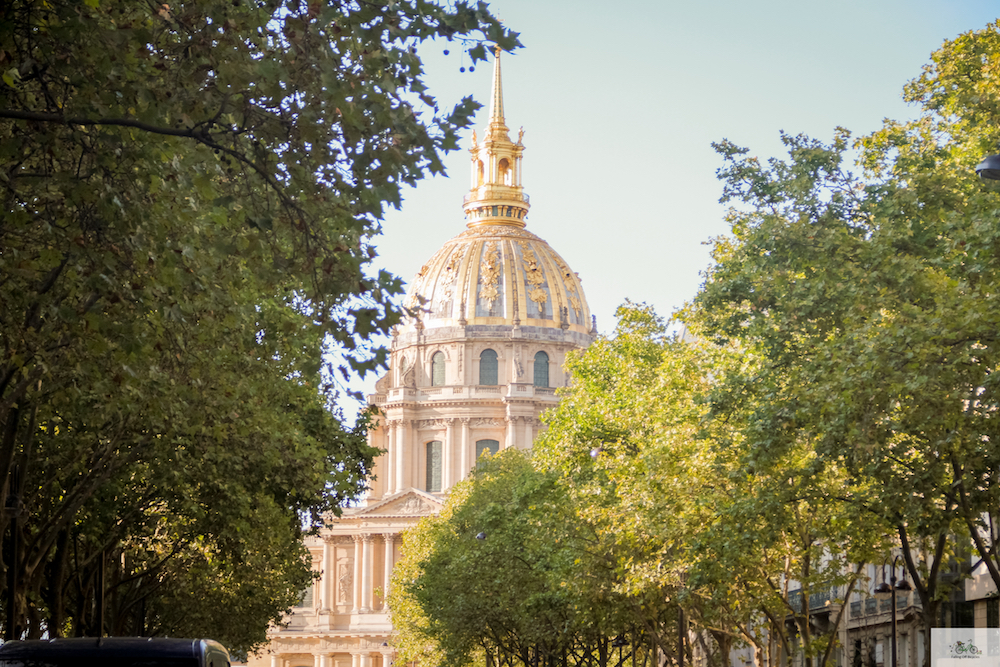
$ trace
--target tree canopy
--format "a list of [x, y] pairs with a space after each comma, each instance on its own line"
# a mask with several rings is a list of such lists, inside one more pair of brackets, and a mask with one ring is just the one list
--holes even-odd
[[[0, 9], [0, 471], [7, 508], [0, 518], [6, 541], [2, 566], [8, 636], [119, 633], [210, 634], [238, 652], [262, 643], [267, 624], [280, 618], [310, 579], [299, 537], [363, 488], [375, 453], [364, 443], [365, 422], [346, 428], [334, 407], [333, 373], [366, 372], [386, 359], [366, 342], [399, 320], [391, 299], [402, 289], [398, 277], [368, 272], [384, 206], [400, 204], [400, 188], [442, 168], [440, 153], [452, 148], [477, 105], [468, 97], [452, 110], [440, 110], [423, 84], [417, 45], [430, 38], [458, 39], [480, 60], [485, 39], [513, 49], [518, 43], [480, 4], [309, 2], [295, 0], [160, 2], [16, 0]], [[343, 350], [346, 366], [326, 369], [323, 352]], [[102, 622], [96, 611], [102, 598], [107, 613]]]

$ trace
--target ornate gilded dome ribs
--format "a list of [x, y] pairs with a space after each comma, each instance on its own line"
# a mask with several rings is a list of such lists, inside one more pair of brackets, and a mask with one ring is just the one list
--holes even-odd
[[542, 262], [538, 258], [532, 248], [527, 242], [522, 240], [517, 244], [521, 252], [522, 268], [526, 285], [527, 307], [526, 318], [543, 319], [552, 319], [552, 299]]
[[505, 287], [503, 279], [500, 245], [499, 241], [493, 240], [481, 244], [481, 258], [479, 264], [476, 298], [476, 317], [504, 317], [504, 301]]

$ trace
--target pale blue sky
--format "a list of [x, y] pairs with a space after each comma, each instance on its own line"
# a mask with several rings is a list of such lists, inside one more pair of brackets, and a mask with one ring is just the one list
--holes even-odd
[[[857, 136], [875, 130], [885, 117], [903, 119], [915, 114], [900, 98], [903, 84], [917, 75], [943, 41], [997, 20], [996, 4], [979, 0], [701, 1], [496, 0], [490, 4], [508, 26], [520, 32], [524, 48], [502, 57], [507, 126], [525, 128], [524, 184], [532, 205], [527, 228], [548, 241], [580, 277], [600, 332], [612, 331], [614, 309], [627, 298], [650, 304], [667, 316], [695, 295], [709, 258], [705, 241], [726, 231], [716, 171], [722, 163], [709, 144], [726, 137], [763, 158], [780, 153], [779, 131], [805, 133], [828, 141], [836, 125], [847, 127]], [[402, 210], [388, 213], [376, 263], [408, 281], [444, 242], [465, 229], [460, 203], [469, 186], [468, 135], [447, 161], [450, 178], [430, 178], [408, 193]], [[458, 45], [436, 44], [425, 47], [426, 82], [444, 106], [469, 93], [481, 101], [488, 99], [492, 66], [480, 64], [474, 73], [458, 71], [469, 64]], [[481, 134], [487, 109], [483, 109], [474, 124]]]

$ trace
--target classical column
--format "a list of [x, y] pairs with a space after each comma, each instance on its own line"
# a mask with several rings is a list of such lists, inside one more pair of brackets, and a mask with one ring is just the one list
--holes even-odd
[[314, 667], [327, 667], [326, 664], [325, 655], [320, 653], [314, 653], [313, 655], [314, 663]]
[[352, 587], [352, 608], [351, 613], [356, 613], [360, 610], [362, 569], [362, 537], [359, 533], [352, 536], [354, 543], [353, 578]]
[[360, 654], [360, 663], [359, 667], [371, 667], [371, 655], [369, 651], [365, 651]]
[[332, 535], [324, 537], [323, 560], [323, 572], [321, 582], [321, 606], [320, 613], [329, 613], [334, 605], [334, 597], [333, 599], [335, 573], [334, 569], [334, 547]]
[[383, 497], [390, 495], [395, 492], [395, 462], [394, 458], [396, 454], [394, 446], [395, 439], [393, 422], [387, 421], [385, 425], [385, 444], [386, 452], [383, 456], [385, 466], [385, 470], [381, 471], [379, 477], [383, 480]]
[[470, 424], [471, 418], [464, 416], [461, 420], [460, 468], [460, 474], [459, 479], [464, 479], [468, 474], [471, 468], [469, 460], [470, 456]]
[[271, 667], [281, 667], [281, 659], [279, 654], [271, 654]]
[[359, 611], [363, 613], [371, 611], [372, 605], [374, 551], [373, 546], [373, 536], [370, 534], [365, 534], [362, 538], [361, 604]]
[[384, 542], [384, 566], [383, 589], [383, 610], [388, 610], [388, 605], [387, 600], [389, 591], [392, 571], [394, 563], [394, 551], [395, 535], [387, 533], [382, 535]]
[[454, 454], [455, 432], [455, 419], [446, 419], [447, 425], [443, 447], [442, 464], [442, 491], [446, 491], [452, 487], [455, 482], [453, 478]]
[[407, 468], [406, 463], [406, 456], [409, 445], [407, 435], [407, 429], [404, 420], [394, 420], [395, 429], [395, 433], [394, 437], [396, 450], [395, 475], [396, 475], [395, 492], [399, 492], [406, 487], [405, 473]]
[[393, 664], [393, 652], [391, 651], [381, 650], [382, 660], [382, 667], [391, 667]]
[[351, 652], [352, 662], [352, 667], [360, 667], [361, 658], [361, 654], [358, 652]]
[[514, 447], [515, 443], [515, 429], [516, 417], [508, 415], [505, 419], [506, 424], [504, 449]]
[[524, 425], [524, 446], [527, 450], [533, 447], [533, 430], [535, 419], [531, 417], [521, 417]]

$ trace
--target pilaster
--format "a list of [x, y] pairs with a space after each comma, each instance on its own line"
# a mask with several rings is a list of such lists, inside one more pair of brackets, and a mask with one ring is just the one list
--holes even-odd
[[373, 536], [370, 534], [364, 534], [361, 541], [362, 551], [361, 594], [361, 606], [359, 610], [360, 614], [372, 611], [373, 575], [373, 567], [374, 563], [373, 550]]
[[351, 614], [358, 613], [360, 610], [362, 574], [362, 545], [363, 543], [361, 535], [353, 535], [354, 547], [352, 590], [352, 605]]

